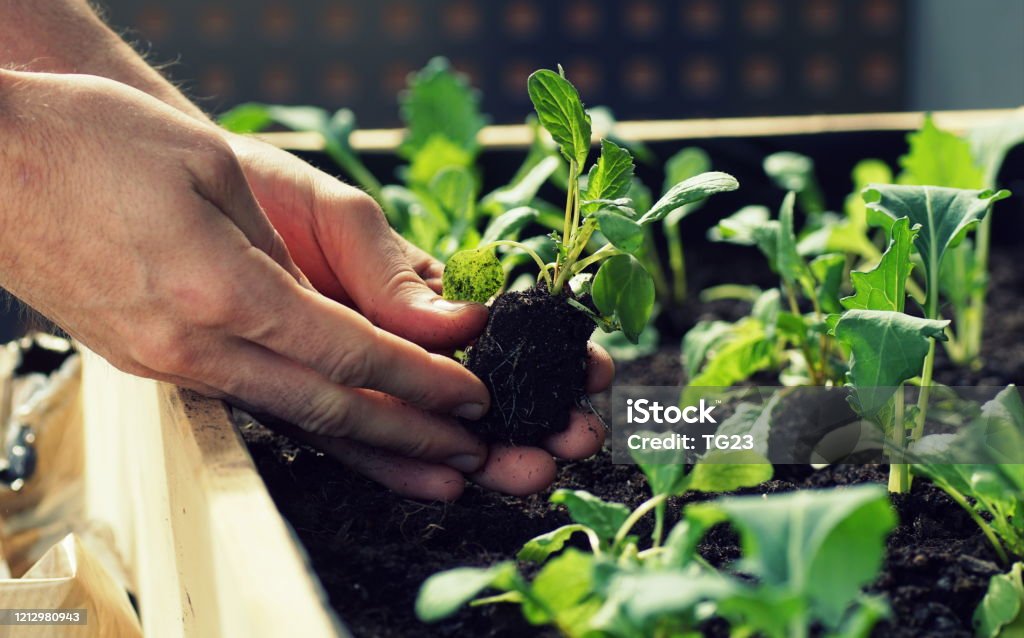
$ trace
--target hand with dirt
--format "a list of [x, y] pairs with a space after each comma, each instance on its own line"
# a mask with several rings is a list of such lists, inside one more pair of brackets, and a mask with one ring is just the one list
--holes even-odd
[[[366, 195], [313, 168], [292, 155], [249, 137], [229, 136], [259, 203], [284, 239], [294, 260], [316, 289], [331, 298], [356, 309], [380, 327], [432, 351], [446, 353], [471, 341], [484, 327], [487, 316], [485, 307], [475, 304], [454, 304], [439, 298], [443, 265], [396, 234], [389, 226], [378, 206]], [[492, 446], [482, 467], [470, 475], [473, 480], [484, 487], [511, 494], [530, 494], [546, 488], [555, 478], [553, 456], [571, 459], [585, 458], [599, 452], [604, 440], [604, 426], [595, 415], [578, 411], [572, 415], [568, 430], [546, 441], [545, 449]], [[417, 498], [456, 499], [464, 488], [464, 478], [451, 466], [369, 447], [350, 440], [292, 432], [356, 470], [398, 492]], [[591, 347], [587, 392], [601, 392], [610, 384], [613, 372], [610, 356], [597, 346]]]
[[[131, 373], [172, 382], [282, 418], [317, 436], [354, 441], [380, 450], [470, 472], [484, 464], [487, 448], [457, 423], [456, 417], [474, 419], [485, 413], [490, 399], [483, 383], [457, 363], [377, 327], [361, 313], [316, 292], [290, 258], [284, 242], [266, 218], [248, 186], [242, 167], [218, 129], [196, 120], [135, 89], [98, 77], [0, 72], [0, 202], [0, 284], [120, 368]], [[482, 325], [484, 309], [432, 304], [437, 298], [405, 264], [399, 242], [373, 240], [375, 212], [367, 197], [348, 189], [317, 184], [322, 192], [312, 202], [319, 215], [295, 221], [324, 225], [311, 236], [328, 247], [367, 259], [360, 269], [337, 281], [371, 317], [406, 313], [434, 348], [445, 345], [444, 330], [470, 334]], [[277, 195], [297, 201], [314, 194], [296, 184]], [[308, 252], [303, 263], [318, 280], [324, 275], [310, 266]], [[307, 211], [296, 205], [279, 212], [300, 215]], [[334, 219], [343, 212], [353, 222], [346, 225]], [[418, 287], [428, 294], [409, 294]]]

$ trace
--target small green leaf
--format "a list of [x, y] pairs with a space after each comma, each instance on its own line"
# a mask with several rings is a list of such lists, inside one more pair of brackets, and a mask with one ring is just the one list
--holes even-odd
[[755, 373], [771, 366], [773, 362], [774, 343], [766, 334], [764, 325], [758, 319], [748, 318], [734, 324], [727, 337], [720, 342], [722, 344], [708, 353], [706, 363], [698, 375], [690, 378], [688, 387], [699, 388], [716, 388], [727, 387], [746, 379]]
[[814, 182], [814, 162], [810, 157], [797, 153], [784, 151], [771, 154], [763, 160], [763, 170], [776, 184], [780, 188], [785, 191], [802, 192], [811, 186]]
[[898, 178], [898, 183], [905, 185], [932, 186], [965, 189], [979, 189], [985, 186], [983, 173], [975, 164], [968, 142], [951, 133], [940, 130], [934, 123], [933, 117], [928, 115], [921, 130], [908, 134], [907, 139], [910, 149], [908, 154], [901, 157], [900, 162], [903, 171]]
[[400, 94], [399, 100], [401, 116], [409, 131], [398, 152], [406, 159], [413, 159], [423, 153], [433, 137], [441, 137], [455, 147], [463, 151], [471, 163], [478, 149], [476, 136], [487, 120], [479, 113], [479, 95], [468, 83], [464, 75], [453, 72], [447, 59], [438, 57], [430, 60], [426, 66], [410, 78], [409, 88]]
[[857, 408], [862, 415], [871, 417], [881, 410], [903, 382], [920, 374], [930, 345], [929, 339], [945, 340], [944, 329], [951, 322], [918, 318], [900, 312], [871, 310], [849, 310], [841, 316], [833, 331], [838, 340], [850, 347], [851, 357], [848, 378], [856, 390]]
[[682, 343], [682, 359], [686, 375], [691, 378], [695, 376], [711, 351], [720, 343], [730, 335], [733, 329], [733, 324], [725, 321], [701, 321], [685, 334]]
[[591, 142], [591, 117], [585, 112], [576, 88], [562, 76], [549, 70], [544, 69], [534, 72], [528, 79], [528, 93], [542, 125], [551, 135], [566, 159], [575, 163], [580, 173], [585, 165]]
[[[591, 595], [593, 588], [593, 557], [573, 549], [569, 549], [546, 564], [536, 576], [530, 586], [531, 596], [524, 600], [523, 614], [531, 624], [545, 624], [555, 621], [562, 627], [561, 620], [568, 615], [572, 615], [578, 605]], [[531, 601], [543, 601], [543, 608]]]
[[534, 164], [512, 180], [508, 185], [495, 190], [484, 198], [481, 207], [493, 214], [506, 210], [532, 203], [538, 192], [543, 185], [559, 167], [560, 161], [555, 155], [548, 155], [540, 159]]
[[616, 212], [604, 209], [595, 212], [593, 216], [598, 222], [598, 226], [601, 232], [610, 243], [623, 252], [635, 254], [642, 248], [644, 241], [644, 230], [638, 223]]
[[663, 196], [640, 218], [639, 223], [645, 225], [661, 220], [672, 211], [682, 206], [703, 200], [714, 194], [736, 190], [739, 186], [738, 182], [733, 176], [720, 172], [709, 172], [695, 176], [675, 185]]
[[824, 312], [829, 313], [840, 312], [842, 308], [839, 297], [846, 265], [846, 255], [839, 253], [829, 253], [817, 257], [810, 262], [809, 267], [818, 285], [816, 293], [820, 306]]
[[630, 255], [618, 255], [607, 260], [603, 263], [595, 276], [592, 287], [593, 300], [598, 309], [607, 317], [614, 317], [619, 323], [625, 336], [633, 343], [637, 342], [653, 311], [655, 293], [653, 281], [640, 262]]
[[485, 245], [498, 240], [513, 240], [517, 237], [520, 230], [539, 217], [538, 211], [531, 207], [521, 206], [509, 210], [501, 215], [491, 220], [486, 229], [481, 239], [481, 244]]
[[527, 542], [517, 554], [517, 559], [521, 561], [540, 563], [544, 562], [550, 555], [561, 550], [572, 535], [581, 532], [586, 532], [589, 528], [579, 523], [562, 526], [552, 531], [536, 537]]
[[433, 575], [424, 582], [417, 597], [415, 608], [417, 617], [424, 622], [437, 622], [453, 614], [461, 607], [487, 588], [512, 580], [516, 571], [514, 563], [504, 562], [488, 568], [474, 568], [466, 567], [453, 569]]
[[407, 182], [411, 185], [425, 185], [429, 184], [446, 169], [454, 168], [468, 171], [472, 164], [472, 156], [463, 149], [452, 142], [442, 135], [438, 134], [430, 137], [425, 141], [420, 151], [413, 155], [405, 174]]
[[686, 147], [674, 154], [665, 164], [665, 180], [663, 186], [662, 193], [667, 194], [675, 185], [693, 177], [711, 170], [711, 159], [704, 150], [697, 147]]
[[483, 303], [499, 291], [504, 282], [505, 275], [500, 263], [489, 249], [482, 250], [466, 250], [457, 252], [448, 260], [443, 273], [442, 281], [444, 298], [449, 300], [468, 301]]
[[553, 503], [566, 505], [572, 520], [593, 530], [602, 540], [609, 540], [615, 537], [618, 530], [628, 517], [631, 511], [625, 506], [619, 503], [607, 502], [585, 491], [561, 489], [554, 491], [549, 500]]
[[972, 152], [972, 156], [978, 166], [982, 169], [984, 177], [983, 186], [987, 188], [995, 188], [999, 173], [1006, 155], [1014, 148], [1024, 142], [1024, 117], [1019, 112], [996, 123], [982, 126], [971, 131], [968, 136]]
[[[585, 200], [614, 200], [628, 195], [632, 181], [634, 169], [633, 158], [627, 150], [604, 138], [601, 142], [601, 154], [596, 164], [592, 167], [587, 182]], [[585, 213], [597, 208], [592, 204], [589, 210], [585, 204]]]
[[475, 180], [467, 169], [450, 167], [442, 169], [430, 183], [430, 191], [436, 200], [447, 214], [450, 220], [472, 219], [475, 205]]
[[778, 235], [780, 231], [779, 221], [770, 218], [771, 214], [768, 208], [763, 206], [746, 206], [730, 216], [722, 220], [708, 232], [708, 237], [713, 241], [722, 241], [742, 245], [757, 246], [765, 256], [774, 272], [778, 272]]
[[996, 638], [1002, 636], [1012, 638], [1024, 635], [1024, 615], [1020, 614], [1024, 603], [1024, 582], [1022, 582], [1022, 571], [1024, 564], [1018, 562], [1014, 564], [1008, 573], [995, 575], [990, 580], [987, 592], [974, 612], [973, 621], [976, 636], [980, 638]]
[[269, 112], [267, 105], [258, 103], [243, 103], [220, 115], [217, 120], [219, 125], [228, 131], [240, 134], [248, 134], [262, 132], [273, 123], [273, 119]]
[[919, 230], [917, 226], [910, 228], [910, 218], [904, 217], [897, 220], [890, 228], [890, 242], [888, 248], [875, 268], [868, 272], [855, 271], [851, 273], [851, 280], [856, 294], [840, 300], [843, 306], [848, 309], [903, 311], [906, 298], [905, 285], [913, 267], [910, 257], [913, 242]]
[[737, 450], [735, 451], [713, 451], [706, 454], [702, 460], [695, 465], [688, 477], [686, 486], [688, 490], [708, 493], [729, 492], [746, 487], [752, 487], [772, 479], [773, 467], [762, 455], [752, 451]]
[[796, 194], [791, 190], [785, 197], [779, 213], [779, 231], [777, 235], [776, 257], [778, 270], [784, 281], [793, 286], [802, 286], [807, 293], [808, 283], [810, 274], [807, 265], [797, 250], [793, 219]]

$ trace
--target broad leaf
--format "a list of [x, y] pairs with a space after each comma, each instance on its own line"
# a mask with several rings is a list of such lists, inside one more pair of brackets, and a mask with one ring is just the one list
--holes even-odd
[[592, 286], [592, 292], [594, 303], [603, 315], [617, 320], [624, 334], [631, 342], [636, 343], [653, 310], [655, 295], [653, 280], [637, 259], [629, 255], [618, 255], [604, 261], [594, 278]]
[[544, 562], [550, 555], [561, 550], [573, 534], [586, 532], [588, 528], [584, 525], [576, 523], [563, 526], [552, 531], [536, 537], [527, 542], [517, 554], [517, 559], [521, 561], [540, 563]]
[[539, 214], [536, 209], [526, 206], [521, 206], [509, 210], [490, 221], [481, 239], [481, 244], [485, 245], [493, 241], [515, 239], [518, 235], [520, 230], [537, 218]]
[[714, 194], [736, 190], [739, 186], [738, 181], [730, 175], [720, 172], [709, 172], [695, 176], [675, 185], [664, 195], [640, 218], [639, 223], [645, 225], [661, 220], [672, 211], [682, 206], [704, 200]]
[[[686, 180], [711, 170], [711, 159], [705, 151], [696, 147], [686, 147], [672, 156], [665, 164], [665, 178], [662, 193], [667, 194], [673, 186]], [[664, 219], [666, 225], [676, 225], [689, 214], [699, 209], [703, 204], [705, 200], [700, 200], [677, 208], [666, 215]]]
[[430, 182], [430, 192], [451, 220], [468, 220], [472, 218], [476, 200], [475, 181], [468, 169], [462, 168], [449, 167], [440, 171]]
[[1024, 114], [1018, 112], [1012, 116], [996, 123], [979, 127], [971, 131], [968, 137], [973, 157], [977, 165], [983, 170], [983, 186], [989, 188], [995, 188], [1000, 170], [1007, 154], [1014, 148], [1024, 142]]
[[855, 294], [841, 300], [842, 305], [847, 309], [880, 310], [903, 312], [906, 298], [906, 282], [911, 273], [913, 266], [910, 256], [914, 239], [919, 231], [918, 227], [910, 228], [910, 218], [904, 217], [897, 220], [890, 228], [890, 242], [888, 248], [875, 268], [868, 272], [855, 271], [850, 274]]
[[839, 297], [846, 265], [846, 255], [838, 253], [829, 253], [817, 257], [810, 262], [809, 266], [817, 285], [816, 293], [819, 304], [823, 311], [827, 313], [841, 312], [840, 301]]
[[601, 232], [610, 243], [623, 252], [635, 254], [643, 247], [645, 237], [643, 228], [636, 222], [621, 214], [607, 209], [596, 211], [593, 216], [598, 222], [598, 226]]
[[546, 69], [534, 72], [528, 79], [528, 93], [542, 125], [551, 135], [566, 159], [575, 163], [581, 173], [589, 151], [591, 140], [591, 117], [585, 112], [577, 90], [571, 83], [559, 74]]
[[411, 77], [408, 89], [400, 94], [400, 114], [409, 131], [398, 152], [407, 159], [414, 158], [423, 151], [432, 137], [440, 136], [467, 154], [471, 161], [478, 149], [477, 134], [485, 123], [485, 118], [479, 112], [479, 95], [468, 83], [464, 76], [453, 71], [446, 59], [438, 57], [433, 59], [421, 70]]
[[404, 173], [407, 183], [420, 186], [429, 184], [446, 169], [454, 168], [469, 171], [473, 161], [472, 155], [439, 133], [431, 136], [424, 142], [422, 147], [411, 159], [411, 163], [405, 168]]
[[[585, 626], [587, 620], [598, 608], [597, 604], [580, 607], [593, 594], [593, 556], [570, 549], [546, 564], [536, 576], [530, 586], [531, 596], [524, 598], [522, 612], [531, 624], [556, 623], [559, 627], [576, 626]], [[534, 603], [533, 601], [542, 601], [543, 606]]]
[[950, 321], [922, 319], [898, 312], [873, 310], [849, 310], [841, 316], [833, 330], [838, 340], [850, 347], [851, 357], [847, 380], [855, 387], [858, 412], [867, 417], [872, 417], [883, 407], [903, 382], [920, 374], [930, 346], [930, 339], [945, 340], [944, 330]]
[[549, 155], [542, 158], [535, 164], [521, 174], [516, 176], [510, 184], [500, 188], [487, 195], [481, 204], [482, 208], [493, 214], [516, 207], [526, 205], [532, 202], [543, 185], [559, 167], [560, 161], [555, 155]]
[[722, 340], [720, 345], [708, 353], [706, 363], [698, 374], [689, 380], [688, 387], [699, 388], [717, 387], [727, 387], [748, 378], [755, 373], [771, 366], [773, 362], [774, 342], [767, 337], [763, 324], [756, 319], [748, 318], [734, 324], [727, 338]]
[[688, 506], [685, 513], [686, 518], [704, 524], [709, 521], [727, 519], [739, 531], [744, 557], [740, 569], [757, 577], [762, 585], [779, 587], [798, 595], [809, 603], [811, 616], [834, 628], [838, 626], [846, 610], [857, 598], [861, 589], [876, 577], [884, 556], [885, 538], [897, 521], [884, 489], [879, 485], [850, 486], [840, 490], [805, 490], [781, 495], [725, 498], [712, 502]]
[[755, 486], [770, 480], [773, 475], [773, 467], [764, 456], [753, 451], [741, 450], [726, 451], [716, 450], [707, 453], [693, 468], [687, 478], [686, 490], [710, 493], [734, 491], [741, 488]]
[[424, 582], [417, 597], [415, 608], [417, 617], [424, 622], [436, 622], [453, 614], [461, 607], [486, 589], [493, 586], [503, 589], [508, 589], [504, 585], [509, 585], [515, 580], [515, 565], [511, 562], [503, 562], [488, 568], [457, 568], [433, 575]]
[[455, 253], [448, 261], [443, 272], [442, 283], [444, 299], [484, 303], [500, 290], [505, 278], [504, 270], [490, 249], [482, 250], [466, 250]]
[[1007, 191], [996, 192], [927, 186], [872, 185], [863, 194], [868, 208], [884, 214], [894, 220], [904, 217], [909, 217], [911, 225], [921, 225], [920, 231], [914, 239], [914, 244], [921, 256], [929, 289], [937, 286], [942, 260], [946, 251], [959, 242], [967, 231], [981, 220], [994, 202], [1009, 196]]
[[935, 186], [963, 189], [979, 189], [985, 186], [982, 170], [976, 166], [968, 142], [953, 134], [937, 128], [931, 116], [927, 116], [921, 130], [908, 134], [909, 153], [899, 158], [903, 171], [898, 178], [898, 183], [906, 185]]
[[619, 503], [607, 502], [585, 491], [561, 489], [554, 491], [549, 500], [553, 503], [566, 505], [572, 520], [593, 530], [602, 540], [609, 540], [615, 537], [618, 530], [628, 517], [631, 511], [625, 506]]
[[1024, 616], [1021, 612], [1024, 605], [1024, 581], [1022, 581], [1023, 564], [1019, 562], [1014, 564], [1009, 572], [992, 577], [985, 595], [974, 612], [973, 621], [976, 636], [980, 638], [996, 638], [1002, 636], [1012, 638], [1024, 635]]
[[[633, 158], [628, 151], [603, 138], [601, 142], [601, 154], [597, 162], [591, 169], [587, 182], [585, 200], [614, 200], [628, 196], [631, 185], [634, 171]], [[589, 212], [598, 208], [597, 204], [584, 205], [584, 211]]]
[[763, 162], [763, 170], [775, 183], [779, 188], [785, 191], [802, 192], [811, 186], [814, 182], [814, 161], [809, 157], [798, 153], [782, 151], [774, 153], [766, 157]]
[[771, 213], [767, 207], [759, 206], [746, 206], [729, 217], [722, 220], [710, 230], [708, 236], [713, 241], [723, 241], [736, 244], [757, 246], [765, 256], [773, 271], [778, 271], [777, 260], [779, 221], [770, 218]]

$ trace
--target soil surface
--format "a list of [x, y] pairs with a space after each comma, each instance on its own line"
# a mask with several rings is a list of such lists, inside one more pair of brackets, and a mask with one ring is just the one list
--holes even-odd
[[[552, 630], [528, 626], [513, 606], [494, 606], [463, 611], [446, 622], [425, 627], [413, 616], [413, 603], [420, 584], [434, 572], [461, 565], [482, 566], [510, 558], [527, 539], [569, 522], [566, 513], [547, 504], [548, 492], [527, 498], [504, 497], [470, 486], [457, 504], [422, 503], [403, 499], [355, 475], [320, 454], [255, 425], [242, 433], [277, 505], [304, 544], [333, 607], [356, 637], [460, 636], [517, 638], [554, 635]], [[985, 538], [961, 508], [928, 482], [917, 480], [911, 493], [892, 497], [901, 523], [888, 540], [888, 555], [880, 578], [867, 589], [888, 596], [894, 617], [875, 628], [875, 637], [971, 637], [971, 616], [992, 575], [1002, 570]], [[994, 253], [992, 269], [994, 291], [987, 316], [983, 366], [976, 370], [955, 369], [939, 354], [936, 380], [951, 385], [1024, 383], [1024, 272], [1016, 268], [1012, 253]], [[647, 497], [646, 481], [636, 467], [613, 465], [607, 451], [590, 460], [563, 464], [554, 488], [586, 489], [599, 496], [634, 507]], [[887, 480], [885, 467], [836, 465], [816, 472], [806, 465], [777, 466], [774, 480], [744, 493], [766, 494], [805, 488], [823, 488]], [[649, 358], [618, 364], [617, 383], [639, 385], [672, 385], [680, 383], [677, 338], [670, 338], [666, 347]], [[708, 561], [723, 565], [740, 555], [736, 537], [726, 529], [715, 528], [699, 548]], [[711, 304], [689, 309], [689, 318], [725, 318], [742, 309]], [[713, 623], [706, 628], [708, 635], [723, 635], [727, 628]], [[593, 400], [599, 411], [608, 401], [601, 395]], [[690, 497], [678, 500], [670, 510], [676, 512]], [[643, 533], [651, 520], [643, 520], [636, 531]]]
[[582, 311], [570, 305], [568, 295], [550, 295], [546, 289], [532, 288], [526, 291], [505, 293], [495, 298], [484, 332], [467, 351], [465, 366], [484, 382], [490, 392], [492, 403], [488, 412], [480, 420], [465, 422], [466, 427], [486, 440], [529, 445], [566, 429], [571, 408], [581, 404], [585, 394], [587, 343], [595, 328], [593, 321]]

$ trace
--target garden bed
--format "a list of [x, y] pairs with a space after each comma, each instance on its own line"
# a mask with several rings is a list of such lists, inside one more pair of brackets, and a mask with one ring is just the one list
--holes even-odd
[[[437, 571], [461, 565], [486, 566], [512, 557], [526, 540], [569, 522], [567, 513], [548, 504], [549, 492], [523, 499], [500, 496], [471, 486], [457, 504], [421, 503], [403, 499], [351, 473], [324, 456], [258, 426], [248, 426], [242, 434], [274, 500], [304, 544], [333, 607], [355, 636], [508, 636], [553, 635], [553, 630], [529, 627], [512, 605], [464, 611], [439, 625], [425, 626], [415, 619], [412, 605], [422, 581]], [[889, 538], [886, 565], [870, 591], [887, 594], [894, 615], [876, 627], [873, 636], [972, 636], [971, 617], [993, 574], [1003, 571], [981, 531], [958, 505], [928, 482], [918, 480], [910, 494], [892, 496], [901, 524]], [[1001, 385], [1024, 382], [1024, 278], [1010, 249], [998, 248], [992, 256], [992, 284], [1001, 294], [990, 297], [985, 329], [984, 366], [972, 371], [946, 364], [940, 352], [936, 367], [936, 381], [951, 385]], [[637, 467], [613, 465], [607, 451], [590, 460], [563, 464], [554, 488], [585, 489], [600, 497], [635, 507], [648, 496], [648, 485]], [[777, 466], [774, 480], [744, 493], [765, 494], [804, 488], [821, 488], [867, 482], [886, 483], [886, 469], [870, 466], [836, 466], [815, 472], [806, 466]], [[676, 336], [663, 334], [664, 349], [652, 356], [618, 366], [617, 384], [678, 385], [681, 379]], [[694, 290], [715, 282], [716, 267], [729, 263], [727, 278], [734, 282], [745, 274], [752, 283], [771, 283], [770, 275], [715, 250], [695, 257], [705, 275], [694, 274]], [[716, 529], [705, 539], [700, 551], [712, 564], [721, 564], [739, 555], [736, 537], [726, 529]], [[699, 318], [733, 318], [746, 311], [734, 302], [688, 306], [677, 320], [687, 325]], [[675, 500], [670, 510], [677, 516], [681, 503], [706, 497], [694, 495]], [[726, 626], [705, 626], [709, 635], [726, 635]], [[607, 397], [595, 397], [597, 407], [607, 406]]]

